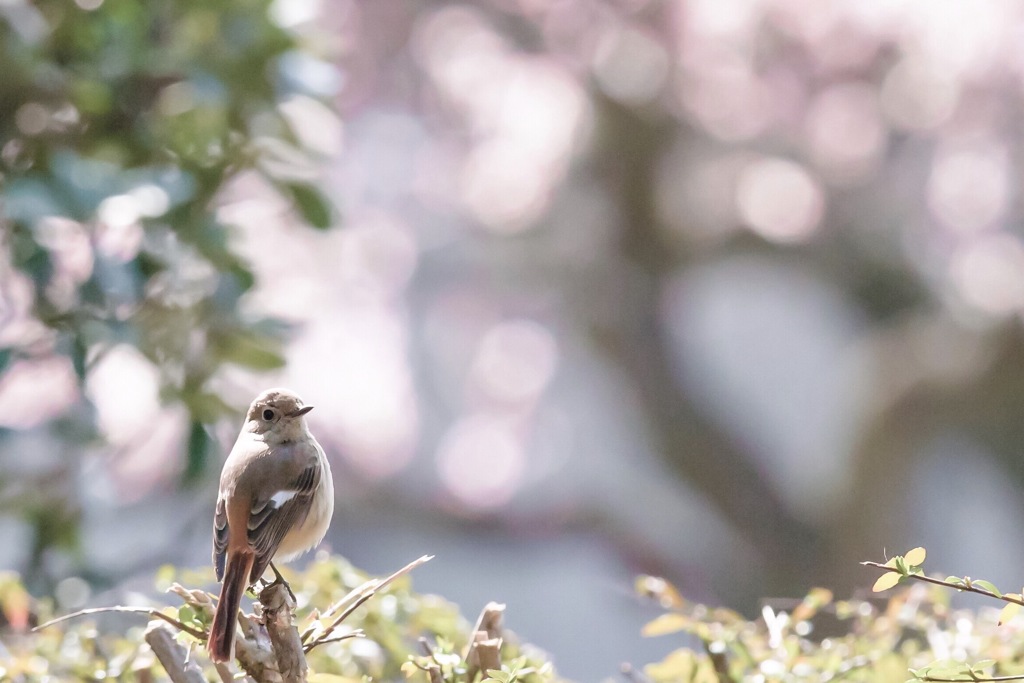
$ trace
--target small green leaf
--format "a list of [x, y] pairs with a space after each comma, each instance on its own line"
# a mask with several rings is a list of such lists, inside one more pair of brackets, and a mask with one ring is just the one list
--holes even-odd
[[872, 592], [881, 592], [889, 589], [898, 584], [903, 577], [898, 572], [887, 572], [878, 578], [872, 587]]
[[992, 593], [998, 597], [1002, 598], [1002, 594], [998, 588], [994, 584], [989, 581], [985, 580], [973, 580], [972, 584], [976, 587], [979, 587]]
[[289, 183], [285, 185], [304, 220], [310, 225], [319, 229], [325, 229], [331, 226], [334, 212], [330, 203], [324, 195], [311, 184], [303, 183]]
[[257, 370], [270, 370], [282, 367], [285, 362], [278, 349], [279, 345], [276, 340], [253, 334], [237, 333], [222, 339], [217, 345], [217, 351], [221, 359], [233, 363]]
[[677, 613], [667, 613], [659, 616], [646, 624], [641, 631], [641, 635], [645, 637], [650, 637], [670, 634], [684, 630], [691, 625], [692, 619], [683, 614]]
[[178, 620], [187, 624], [193, 622], [197, 617], [195, 610], [192, 606], [185, 604], [178, 608]]
[[75, 335], [72, 340], [72, 346], [70, 355], [73, 367], [79, 379], [84, 381], [87, 371], [87, 360], [88, 348], [80, 335]]
[[204, 471], [207, 458], [207, 453], [210, 440], [205, 428], [201, 422], [193, 421], [188, 441], [186, 467], [182, 475], [182, 481], [189, 484], [194, 483], [200, 479]]
[[911, 566], [919, 566], [925, 561], [926, 555], [926, 550], [922, 547], [916, 547], [906, 553], [905, 558], [906, 563]]

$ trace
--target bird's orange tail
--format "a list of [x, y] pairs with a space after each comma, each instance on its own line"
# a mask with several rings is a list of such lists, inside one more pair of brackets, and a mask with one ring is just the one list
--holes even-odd
[[229, 550], [220, 596], [210, 631], [208, 646], [211, 659], [215, 662], [226, 662], [231, 659], [233, 642], [236, 629], [236, 622], [242, 596], [248, 584], [255, 556], [251, 550], [239, 551]]

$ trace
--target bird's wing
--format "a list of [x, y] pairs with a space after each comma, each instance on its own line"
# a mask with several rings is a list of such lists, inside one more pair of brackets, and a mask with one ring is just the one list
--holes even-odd
[[318, 460], [314, 458], [298, 471], [297, 475], [293, 476], [285, 487], [258, 497], [253, 501], [248, 521], [248, 541], [257, 554], [249, 579], [254, 582], [262, 575], [287, 533], [304, 522], [310, 510], [312, 501], [320, 482], [322, 468]]
[[224, 499], [220, 496], [217, 501], [214, 519], [213, 532], [214, 553], [213, 552], [216, 575], [218, 582], [223, 579], [225, 564], [225, 556], [228, 540], [228, 525]]

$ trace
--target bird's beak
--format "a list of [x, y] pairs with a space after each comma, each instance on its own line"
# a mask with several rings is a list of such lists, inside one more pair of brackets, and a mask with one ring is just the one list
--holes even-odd
[[304, 415], [312, 410], [314, 406], [302, 406], [304, 407], [297, 409], [299, 410], [294, 411], [287, 416], [291, 417], [296, 417]]

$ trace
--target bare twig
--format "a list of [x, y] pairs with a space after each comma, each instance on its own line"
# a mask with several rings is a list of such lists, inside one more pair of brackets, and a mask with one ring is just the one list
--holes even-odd
[[1013, 675], [989, 677], [978, 676], [971, 674], [970, 677], [950, 678], [923, 676], [917, 680], [938, 683], [994, 683], [1008, 681], [1024, 680], [1024, 675]]
[[53, 625], [78, 617], [110, 612], [144, 614], [164, 621], [184, 632], [202, 641], [206, 640], [207, 634], [191, 627], [172, 617], [152, 608], [125, 606], [113, 606], [109, 607], [89, 608], [55, 618], [35, 627], [31, 631], [36, 632]]
[[501, 663], [500, 650], [502, 643], [502, 638], [493, 638], [489, 639], [483, 639], [475, 641], [471, 654], [471, 658], [476, 661], [470, 663], [475, 664], [479, 670], [485, 673], [490, 670], [501, 670]]
[[329, 638], [322, 641], [322, 644], [326, 644], [354, 638], [366, 638], [366, 633], [361, 629]]
[[189, 656], [188, 650], [175, 640], [175, 634], [167, 624], [161, 621], [154, 620], [150, 622], [144, 637], [170, 678], [173, 683], [206, 683], [201, 667], [193, 660]]
[[506, 605], [492, 601], [486, 604], [481, 612], [473, 629], [473, 633], [480, 631], [486, 632], [488, 638], [502, 637], [502, 621]]
[[[336, 628], [359, 607], [375, 594], [402, 576], [432, 559], [433, 555], [424, 555], [405, 566], [384, 579], [371, 579], [355, 589], [329, 608], [322, 616], [326, 618], [337, 611], [342, 610], [325, 630], [304, 645], [303, 652], [307, 653], [317, 646], [326, 642]], [[303, 642], [312, 635], [314, 629], [307, 629], [302, 636]]]
[[505, 608], [504, 604], [490, 602], [483, 608], [476, 622], [464, 659], [467, 665], [466, 680], [473, 681], [478, 673], [501, 668], [500, 650], [502, 642], [502, 619]]

